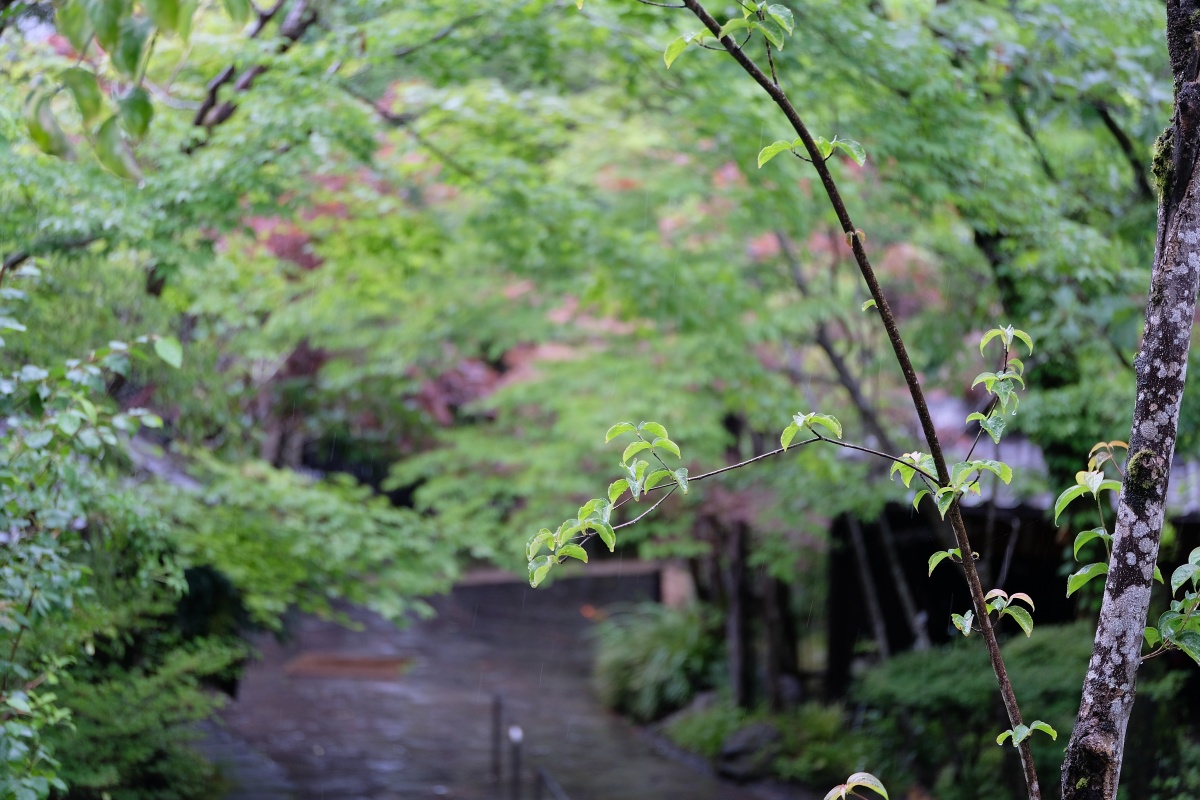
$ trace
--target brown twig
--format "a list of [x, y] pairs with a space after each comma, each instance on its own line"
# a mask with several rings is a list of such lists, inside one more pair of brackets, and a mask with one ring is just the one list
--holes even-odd
[[[721, 26], [698, 0], [683, 0], [684, 4], [721, 43], [736, 62], [758, 83], [784, 114], [801, 140], [854, 253], [855, 260], [873, 298], [908, 389], [938, 474], [938, 485], [949, 485], [949, 472], [923, 391], [892, 312], [883, 293], [864, 247], [864, 241], [853, 222], [827, 163], [822, 158], [815, 140], [782, 87], [776, 84], [732, 38], [720, 35]], [[988, 653], [1001, 690], [1002, 697], [1012, 728], [1021, 724], [1021, 715], [987, 610], [982, 586], [973, 559], [963, 559], [963, 568]], [[1030, 800], [1040, 800], [1041, 794], [1031, 750], [1027, 742], [1022, 742], [1018, 748]], [[958, 503], [954, 502], [947, 515], [962, 553], [973, 552]]]

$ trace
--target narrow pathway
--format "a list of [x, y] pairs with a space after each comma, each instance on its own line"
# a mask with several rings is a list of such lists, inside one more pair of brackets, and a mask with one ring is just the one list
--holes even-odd
[[756, 798], [807, 800], [812, 795], [779, 789], [751, 791], [717, 780], [702, 770], [659, 755], [648, 737], [595, 703], [588, 686], [590, 667], [589, 622], [580, 609], [651, 596], [655, 584], [653, 575], [576, 577], [536, 591], [517, 583], [486, 583], [462, 586], [434, 602], [438, 615], [401, 631], [362, 610], [351, 613], [362, 629], [355, 631], [306, 617], [299, 622], [290, 643], [261, 642], [262, 659], [248, 669], [236, 700], [223, 713], [227, 727], [208, 739], [210, 752], [244, 783], [228, 800], [256, 797], [273, 800], [407, 800], [411, 798], [497, 798], [504, 796], [491, 779], [491, 707], [494, 694], [504, 697], [505, 726], [517, 722], [523, 728], [525, 765], [549, 768], [572, 800], [752, 800]]

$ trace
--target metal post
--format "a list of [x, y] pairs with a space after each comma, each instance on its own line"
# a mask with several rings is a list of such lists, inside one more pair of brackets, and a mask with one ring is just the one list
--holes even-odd
[[494, 693], [492, 703], [492, 721], [491, 742], [492, 750], [491, 777], [493, 783], [499, 784], [502, 777], [502, 705], [502, 699], [500, 693]]
[[521, 746], [523, 738], [523, 731], [519, 726], [514, 725], [509, 728], [508, 732], [511, 748], [511, 789], [510, 800], [520, 800], [521, 796]]

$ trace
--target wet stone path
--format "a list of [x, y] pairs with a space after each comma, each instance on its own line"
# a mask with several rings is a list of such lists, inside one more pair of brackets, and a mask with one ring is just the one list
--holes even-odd
[[438, 616], [401, 630], [366, 612], [351, 612], [362, 629], [355, 631], [309, 618], [300, 619], [289, 642], [260, 641], [262, 659], [248, 667], [236, 700], [225, 708], [223, 726], [212, 726], [203, 746], [236, 785], [225, 800], [408, 800], [412, 798], [509, 798], [508, 759], [502, 786], [492, 782], [491, 711], [494, 695], [503, 697], [505, 725], [519, 724], [524, 732], [525, 798], [533, 797], [529, 767], [548, 768], [572, 800], [806, 800], [810, 794], [777, 788], [743, 788], [716, 779], [699, 766], [664, 757], [646, 735], [598, 705], [589, 690], [591, 624], [580, 610], [648, 596], [654, 591], [654, 575], [565, 579], [536, 592], [514, 582], [468, 584], [433, 602]]

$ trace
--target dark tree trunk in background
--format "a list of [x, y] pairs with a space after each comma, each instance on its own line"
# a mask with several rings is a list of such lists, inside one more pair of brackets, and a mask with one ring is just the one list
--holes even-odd
[[1200, 32], [1200, 3], [1195, 0], [1167, 0], [1167, 39], [1174, 84], [1176, 105], [1172, 123], [1159, 139], [1154, 157], [1154, 174], [1161, 188], [1158, 231], [1142, 347], [1136, 360], [1137, 390], [1127, 464], [1117, 512], [1112, 555], [1090, 664], [1084, 683], [1079, 717], [1066, 753], [1062, 774], [1063, 800], [1112, 800], [1116, 795], [1151, 592], [1152, 573], [1156, 563], [1184, 383], [1200, 272], [1200, 194], [1195, 167], [1200, 147], [1200, 84], [1196, 83], [1200, 58], [1196, 37]]
[[764, 571], [760, 580], [762, 598], [766, 648], [766, 700], [771, 710], [782, 710], [798, 704], [803, 698], [797, 656], [797, 641], [794, 618], [791, 605], [791, 594], [787, 584]]
[[876, 584], [870, 566], [870, 559], [861, 525], [857, 518], [847, 514], [846, 519], [852, 551], [854, 555], [859, 581], [879, 659], [884, 660], [890, 657], [890, 648], [887, 633], [887, 627], [879, 600]]
[[724, 573], [726, 601], [726, 644], [730, 683], [735, 704], [742, 708], [752, 708], [754, 701], [754, 679], [755, 675], [751, 628], [751, 606], [753, 601], [746, 567], [748, 530], [744, 523], [736, 523], [727, 531]]

